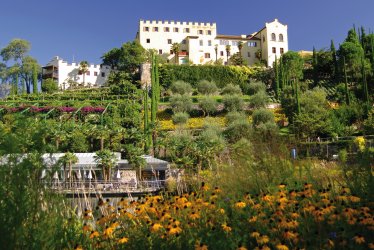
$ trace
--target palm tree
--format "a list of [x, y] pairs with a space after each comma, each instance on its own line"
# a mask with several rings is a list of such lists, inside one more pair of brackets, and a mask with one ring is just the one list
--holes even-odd
[[180, 44], [178, 43], [173, 43], [171, 47], [171, 51], [174, 53], [175, 57], [174, 56], [175, 60], [175, 64], [178, 64], [179, 60], [179, 58]]
[[116, 164], [116, 158], [114, 154], [114, 153], [107, 149], [103, 150], [97, 151], [95, 156], [94, 157], [95, 161], [99, 164], [101, 165], [104, 179], [105, 181], [109, 181], [111, 176], [111, 170]]
[[94, 137], [95, 138], [100, 140], [100, 150], [104, 150], [104, 144], [105, 140], [109, 138], [110, 134], [110, 130], [105, 126], [103, 126], [99, 125], [94, 127], [92, 132], [91, 132]]
[[226, 50], [227, 62], [228, 65], [229, 61], [229, 58], [231, 49], [231, 45], [226, 45], [226, 49], [225, 47]]
[[217, 63], [218, 58], [217, 60], [218, 56], [218, 44], [216, 44], [214, 49], [215, 51], [215, 58], [216, 58], [215, 62]]
[[86, 61], [81, 61], [79, 65], [79, 70], [83, 75], [83, 85], [85, 85], [85, 75], [88, 70], [89, 66], [88, 62]]
[[72, 179], [72, 165], [78, 162], [78, 157], [73, 153], [68, 152], [58, 160], [64, 165], [64, 169], [65, 183], [66, 181], [66, 167], [67, 163], [69, 167], [69, 179], [70, 185], [71, 187]]
[[238, 42], [238, 48], [240, 56], [241, 54], [241, 53], [243, 46], [243, 42], [241, 41]]

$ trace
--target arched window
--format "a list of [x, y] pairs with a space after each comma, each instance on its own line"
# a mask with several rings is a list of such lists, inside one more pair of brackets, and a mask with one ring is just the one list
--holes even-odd
[[279, 34], [279, 41], [282, 42], [283, 42], [283, 34]]
[[272, 33], [271, 35], [271, 39], [272, 41], [276, 41], [276, 37], [275, 33]]

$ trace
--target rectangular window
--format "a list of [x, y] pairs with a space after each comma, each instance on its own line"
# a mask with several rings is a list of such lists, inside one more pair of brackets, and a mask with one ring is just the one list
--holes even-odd
[[186, 44], [186, 40], [184, 40], [186, 39], [182, 40], [182, 44]]
[[201, 35], [203, 34], [203, 30], [198, 30], [198, 34]]
[[168, 27], [164, 27], [164, 32], [170, 32], [170, 28]]
[[159, 30], [159, 28], [157, 27], [153, 27], [153, 31], [156, 32], [160, 31]]
[[280, 54], [283, 54], [284, 52], [284, 48], [280, 48]]
[[94, 72], [94, 76], [98, 76], [98, 72]]
[[276, 52], [276, 47], [272, 47], [272, 53], [275, 54]]
[[220, 56], [224, 56], [224, 52], [222, 51], [220, 51]]
[[105, 77], [105, 72], [102, 72], [101, 75], [101, 77]]
[[163, 52], [162, 49], [159, 49], [159, 53], [160, 55], [164, 53]]
[[190, 29], [189, 28], [185, 28], [184, 31], [184, 33], [190, 33]]
[[250, 57], [251, 57], [251, 56], [250, 52], [247, 52], [247, 56]]
[[178, 32], [177, 33], [179, 32], [179, 28], [178, 27], [174, 27], [174, 32]]
[[211, 35], [211, 30], [207, 30], [207, 35]]
[[86, 74], [88, 77], [90, 75], [90, 71], [87, 71]]
[[208, 46], [212, 46], [212, 41], [210, 40], [208, 40]]
[[203, 46], [203, 40], [199, 40], [200, 47], [201, 46]]
[[143, 27], [143, 31], [148, 32], [149, 32], [149, 27]]
[[232, 46], [238, 46], [238, 42], [236, 41], [232, 41]]
[[227, 40], [220, 40], [220, 45], [229, 45], [229, 41]]
[[150, 43], [150, 39], [148, 37], [146, 40], [146, 43]]
[[255, 42], [248, 42], [248, 46], [251, 47], [257, 47], [257, 43]]
[[205, 58], [209, 59], [210, 57], [210, 53], [205, 53]]
[[168, 44], [172, 44], [172, 39], [167, 39]]

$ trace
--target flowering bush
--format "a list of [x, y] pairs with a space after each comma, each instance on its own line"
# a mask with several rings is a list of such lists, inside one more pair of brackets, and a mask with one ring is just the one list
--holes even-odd
[[217, 187], [212, 189], [203, 183], [200, 191], [171, 197], [159, 195], [146, 197], [136, 201], [122, 200], [115, 204], [100, 199], [96, 211], [86, 210], [84, 214], [84, 224], [82, 228], [83, 241], [79, 242], [78, 247], [86, 249], [97, 248], [146, 249], [275, 249], [283, 250], [296, 249], [373, 249], [373, 239], [370, 235], [374, 229], [374, 221], [372, 209], [364, 203], [347, 188], [336, 191], [327, 188], [316, 191], [311, 184], [305, 183], [301, 189], [288, 189], [285, 184], [280, 184], [277, 191], [271, 193], [267, 192], [252, 195], [248, 193], [238, 199], [228, 196]]

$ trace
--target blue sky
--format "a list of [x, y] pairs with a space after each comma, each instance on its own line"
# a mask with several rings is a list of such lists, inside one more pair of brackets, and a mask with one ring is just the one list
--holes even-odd
[[182, 1], [170, 0], [157, 1], [147, 0], [134, 1], [116, 0], [99, 1], [95, 0], [62, 0], [58, 1], [44, 0], [0, 0], [0, 48], [4, 47], [12, 38], [21, 38], [30, 41], [32, 45], [31, 54], [42, 64], [46, 64], [53, 56], [57, 55], [71, 62], [74, 56], [75, 61], [87, 60], [91, 63], [100, 63], [102, 54], [109, 50], [135, 38], [139, 19], [191, 21], [204, 22], [217, 22], [218, 34], [229, 34], [236, 35], [253, 33], [263, 27], [264, 23], [278, 18], [280, 22], [288, 24], [289, 40], [289, 49], [294, 50], [312, 50], [313, 46], [319, 49], [328, 47], [332, 38], [337, 44], [342, 42], [347, 32], [353, 25], [366, 27], [367, 31], [374, 30], [374, 18], [372, 12], [374, 8], [374, 0], [268, 0], [264, 1], [240, 0], [231, 1], [197, 0]]

